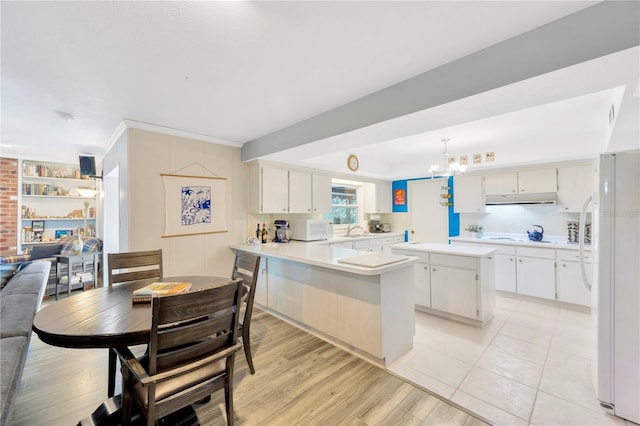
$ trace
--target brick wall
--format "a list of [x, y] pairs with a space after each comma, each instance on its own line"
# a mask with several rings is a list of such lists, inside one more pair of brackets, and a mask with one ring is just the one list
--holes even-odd
[[17, 219], [18, 215], [18, 160], [9, 158], [2, 157], [0, 160], [0, 255], [17, 254], [18, 223]]

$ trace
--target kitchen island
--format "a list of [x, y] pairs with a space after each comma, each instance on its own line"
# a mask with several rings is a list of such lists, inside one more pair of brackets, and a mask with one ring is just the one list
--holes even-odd
[[418, 257], [403, 255], [387, 255], [299, 242], [292, 242], [287, 244], [264, 244], [257, 246], [246, 244], [231, 245], [231, 249], [244, 251], [262, 256], [267, 261], [262, 263], [255, 303], [261, 308], [334, 344], [379, 365], [388, 365], [412, 348], [415, 329], [413, 290], [413, 266]]
[[433, 314], [483, 327], [494, 315], [495, 303], [495, 266], [493, 254], [497, 250], [490, 248], [430, 243], [411, 243], [391, 245], [392, 254], [419, 256], [419, 260], [414, 265], [414, 286], [416, 309]]

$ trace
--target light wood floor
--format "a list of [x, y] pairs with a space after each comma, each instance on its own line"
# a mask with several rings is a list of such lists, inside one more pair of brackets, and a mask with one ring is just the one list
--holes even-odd
[[[242, 351], [237, 355], [234, 392], [235, 420], [238, 425], [419, 425], [485, 425], [486, 423], [371, 364], [261, 311], [255, 309], [252, 325], [252, 338], [256, 375], [250, 375]], [[25, 369], [17, 398], [12, 425], [75, 425], [81, 419], [87, 417], [106, 396], [106, 383], [107, 351], [56, 348], [45, 344], [33, 334]], [[195, 406], [201, 425], [225, 425], [223, 392], [217, 392], [210, 403]]]

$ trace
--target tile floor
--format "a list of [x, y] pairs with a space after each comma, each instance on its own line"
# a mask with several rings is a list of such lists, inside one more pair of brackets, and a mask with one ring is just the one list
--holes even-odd
[[413, 350], [388, 367], [390, 371], [426, 389], [460, 405], [496, 424], [513, 425], [629, 425], [633, 424], [606, 413], [596, 401], [591, 378], [591, 358], [594, 345], [590, 314], [558, 306], [512, 298], [500, 293], [496, 301], [495, 317], [483, 328], [472, 326], [416, 311], [416, 331]]

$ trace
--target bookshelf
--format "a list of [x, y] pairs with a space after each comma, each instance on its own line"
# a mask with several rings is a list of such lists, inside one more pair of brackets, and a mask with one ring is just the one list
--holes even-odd
[[59, 163], [23, 160], [22, 165], [20, 200], [20, 208], [21, 246], [23, 250], [28, 250], [34, 245], [55, 243], [62, 235], [81, 235], [95, 236], [96, 215], [96, 196], [90, 198], [82, 197], [77, 190], [96, 190], [96, 180], [81, 177], [78, 165]]

